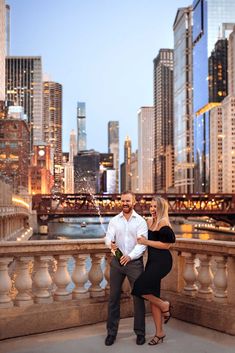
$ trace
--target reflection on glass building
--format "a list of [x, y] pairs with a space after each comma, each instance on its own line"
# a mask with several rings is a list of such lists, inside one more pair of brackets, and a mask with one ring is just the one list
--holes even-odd
[[193, 121], [192, 92], [192, 7], [187, 7], [178, 9], [173, 27], [174, 33], [174, 140], [175, 162], [175, 188], [178, 193], [189, 193], [193, 192]]
[[77, 148], [78, 152], [81, 151], [83, 151], [87, 149], [86, 134], [86, 106], [85, 102], [78, 102], [77, 105]]
[[195, 181], [194, 188], [195, 192], [210, 192], [210, 184], [209, 182], [210, 176], [210, 110], [220, 104], [217, 102], [210, 102], [209, 97], [209, 64], [208, 60], [219, 36], [225, 38], [229, 33], [231, 23], [235, 21], [235, 0], [195, 0], [193, 3], [193, 87], [194, 91], [193, 98], [194, 122], [194, 161], [195, 165], [194, 174]]

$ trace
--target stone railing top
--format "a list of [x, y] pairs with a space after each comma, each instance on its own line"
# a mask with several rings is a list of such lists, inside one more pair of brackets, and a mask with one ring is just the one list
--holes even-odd
[[78, 253], [94, 253], [101, 252], [105, 253], [110, 251], [108, 247], [104, 244], [104, 239], [78, 239], [74, 240], [47, 240], [43, 241], [39, 240], [29, 241], [23, 241], [19, 242], [15, 241], [11, 241], [1, 242], [0, 251], [0, 257], [11, 256], [21, 256], [40, 255], [50, 255], [63, 254], [70, 255]]
[[188, 252], [195, 253], [201, 253], [205, 254], [209, 253], [215, 255], [226, 255], [235, 256], [235, 242], [229, 241], [211, 240], [189, 239], [181, 238], [177, 238], [176, 242], [171, 248], [175, 250]]
[[[94, 253], [101, 252], [105, 253], [110, 251], [104, 242], [104, 238], [100, 239], [58, 240], [45, 240], [23, 241], [19, 242], [15, 241], [9, 241], [1, 242], [0, 251], [0, 257], [13, 256], [30, 256], [30, 254], [39, 255], [73, 254], [80, 253]], [[228, 241], [208, 240], [210, 241], [195, 239], [177, 238], [176, 243], [172, 245], [171, 249], [181, 252], [185, 252], [226, 256], [235, 256], [235, 242]]]

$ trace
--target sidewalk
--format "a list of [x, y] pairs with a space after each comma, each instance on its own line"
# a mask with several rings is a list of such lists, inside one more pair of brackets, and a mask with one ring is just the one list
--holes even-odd
[[[118, 353], [133, 353], [148, 352], [169, 353], [235, 353], [235, 337], [215, 331], [174, 319], [171, 319], [165, 327], [167, 336], [163, 343], [156, 346], [150, 346], [147, 344], [138, 347], [135, 343], [135, 336], [132, 330], [132, 318], [127, 319], [122, 319], [120, 323], [119, 332], [116, 341], [113, 346], [107, 347], [104, 344], [106, 333], [105, 323], [101, 323], [48, 333], [12, 339], [8, 339], [0, 342], [0, 353], [101, 353], [105, 352]], [[147, 317], [146, 321], [147, 327], [147, 332], [146, 337], [147, 341], [153, 336], [154, 328], [151, 317]]]

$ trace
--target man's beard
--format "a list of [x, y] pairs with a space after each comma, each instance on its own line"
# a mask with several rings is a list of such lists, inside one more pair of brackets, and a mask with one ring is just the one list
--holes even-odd
[[131, 206], [123, 206], [122, 210], [123, 210], [124, 213], [130, 213], [133, 209], [133, 207]]

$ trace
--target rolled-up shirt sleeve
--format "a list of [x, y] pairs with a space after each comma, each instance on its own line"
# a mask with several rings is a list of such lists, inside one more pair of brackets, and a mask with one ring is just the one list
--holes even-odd
[[111, 247], [111, 242], [114, 241], [115, 241], [115, 228], [113, 220], [112, 219], [109, 223], [105, 238], [105, 243], [110, 249]]
[[[129, 254], [129, 255], [132, 261], [141, 257], [145, 251], [147, 247], [146, 245], [136, 244], [134, 248]], [[138, 225], [137, 230], [137, 238], [141, 236], [148, 238], [148, 230], [146, 221], [143, 219], [141, 219]]]

